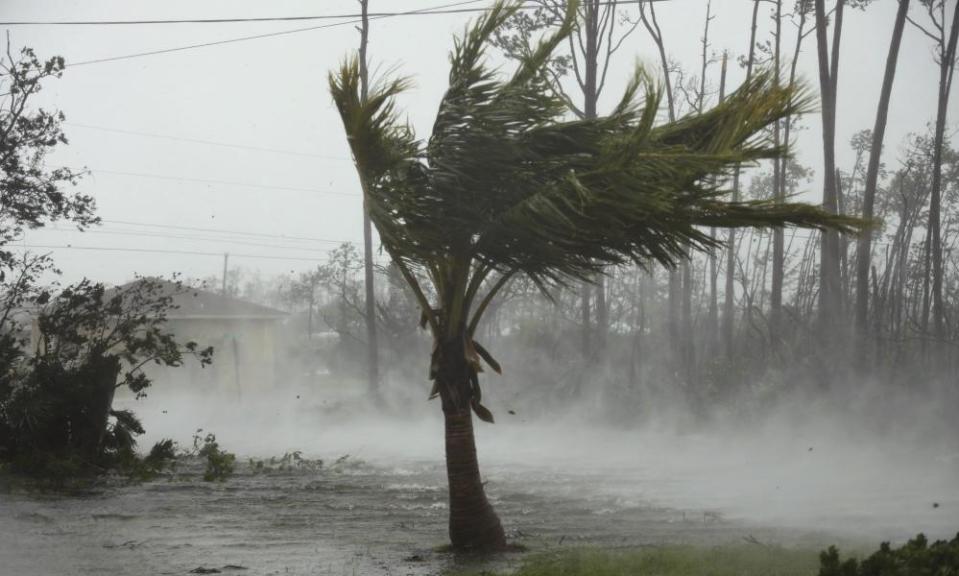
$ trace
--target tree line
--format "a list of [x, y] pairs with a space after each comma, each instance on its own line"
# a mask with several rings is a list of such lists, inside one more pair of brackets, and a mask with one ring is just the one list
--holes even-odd
[[[517, 278], [508, 283], [503, 301], [493, 304], [480, 327], [488, 347], [516, 357], [543, 357], [548, 373], [527, 375], [555, 397], [582, 394], [602, 373], [620, 406], [620, 395], [640, 397], [651, 388], [669, 390], [697, 406], [752, 388], [755, 381], [773, 381], [782, 388], [811, 385], [829, 388], [869, 379], [894, 384], [941, 381], [957, 370], [957, 230], [956, 154], [947, 138], [947, 113], [956, 54], [959, 9], [943, 0], [900, 1], [886, 32], [885, 50], [876, 50], [876, 59], [886, 59], [879, 93], [860, 96], [855, 103], [875, 105], [875, 123], [856, 132], [848, 143], [836, 140], [844, 20], [859, 11], [877, 9], [874, 2], [846, 0], [755, 0], [740, 57], [714, 49], [709, 28], [716, 16], [708, 2], [699, 42], [702, 56], [696, 70], [687, 70], [670, 57], [670, 46], [686, 40], [665, 38], [657, 3], [582, 1], [578, 24], [545, 66], [543, 82], [581, 120], [596, 118], [602, 93], [629, 38], [645, 35], [662, 68], [663, 118], [674, 121], [695, 116], [724, 101], [729, 67], [740, 65], [748, 82], [759, 70], [775, 69], [774, 82], [789, 86], [797, 80], [800, 59], [815, 59], [819, 75], [813, 90], [821, 114], [789, 114], [768, 127], [765, 136], [788, 153], [797, 133], [815, 123], [822, 125], [822, 165], [804, 166], [793, 155], [736, 166], [714, 177], [717, 188], [730, 191], [734, 202], [785, 201], [820, 181], [822, 206], [827, 212], [863, 218], [873, 225], [850, 238], [830, 231], [703, 229], [715, 243], [705, 254], [690, 254], [675, 269], [643, 264], [604, 267], [585, 282], [551, 286], [547, 296], [539, 283]], [[357, 275], [369, 261], [345, 246], [324, 266], [286, 288], [310, 297], [286, 299], [289, 307], [313, 309], [323, 300], [325, 325], [342, 335], [342, 347], [373, 348], [360, 329], [373, 316], [381, 334], [378, 358], [409, 346], [408, 331], [396, 327], [415, 322], [416, 308], [391, 266], [376, 269], [376, 307], [371, 317], [362, 292], [371, 282]], [[917, 114], [915, 130], [900, 142], [886, 142], [885, 130], [893, 97], [901, 43], [907, 29], [928, 41], [940, 72], [936, 110]], [[517, 12], [490, 40], [506, 57], [518, 61], [533, 49], [532, 40], [561, 24], [566, 3], [559, 0], [539, 0], [536, 9]], [[837, 151], [846, 146], [852, 153], [849, 166], [837, 162]]]

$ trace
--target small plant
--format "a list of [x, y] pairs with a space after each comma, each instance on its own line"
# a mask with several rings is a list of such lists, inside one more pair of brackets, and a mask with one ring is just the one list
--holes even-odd
[[130, 479], [136, 481], [146, 481], [154, 479], [165, 470], [174, 470], [176, 463], [176, 445], [171, 439], [164, 439], [154, 444], [149, 453], [141, 458], [131, 453], [130, 457], [126, 457], [119, 468]]
[[257, 474], [277, 472], [287, 472], [304, 470], [307, 471], [317, 471], [323, 468], [323, 460], [319, 459], [312, 459], [304, 458], [301, 451], [291, 451], [284, 453], [283, 457], [272, 457], [267, 460], [262, 460], [250, 458], [248, 464], [252, 473]]
[[213, 433], [202, 435], [203, 430], [199, 428], [193, 437], [193, 450], [189, 453], [206, 460], [206, 466], [203, 477], [204, 481], [210, 482], [215, 481], [226, 481], [234, 472], [236, 458], [235, 454], [227, 452], [221, 449]]
[[820, 553], [820, 567], [819, 576], [950, 576], [959, 574], [959, 534], [951, 541], [939, 540], [930, 545], [924, 535], [920, 533], [901, 547], [893, 549], [888, 542], [881, 543], [879, 550], [860, 562], [853, 558], [841, 560], [838, 549], [833, 546]]

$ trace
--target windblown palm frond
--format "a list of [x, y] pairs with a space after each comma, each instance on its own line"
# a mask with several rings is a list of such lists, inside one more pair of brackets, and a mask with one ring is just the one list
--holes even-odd
[[487, 66], [484, 50], [490, 37], [522, 4], [517, 1], [501, 1], [468, 29], [452, 51], [449, 83], [428, 142], [421, 144], [395, 113], [394, 98], [406, 85], [403, 80], [380, 84], [364, 102], [359, 95], [359, 66], [352, 60], [330, 77], [331, 92], [342, 117], [362, 180], [370, 212], [388, 252], [408, 265], [421, 267], [429, 273], [443, 306], [470, 306], [482, 280], [495, 270], [505, 274], [525, 273], [537, 282], [587, 278], [608, 264], [659, 262], [671, 267], [691, 250], [707, 248], [716, 242], [699, 227], [764, 227], [799, 226], [854, 231], [861, 223], [803, 204], [725, 201], [726, 192], [718, 183], [736, 165], [784, 154], [760, 134], [777, 119], [807, 110], [812, 99], [803, 87], [777, 85], [771, 72], [758, 73], [713, 110], [656, 126], [662, 91], [641, 69], [636, 71], [620, 102], [608, 116], [573, 120], [567, 105], [548, 88], [545, 70], [551, 53], [575, 25], [577, 3], [569, 2], [565, 20], [558, 30], [523, 58], [513, 76], [502, 75]]

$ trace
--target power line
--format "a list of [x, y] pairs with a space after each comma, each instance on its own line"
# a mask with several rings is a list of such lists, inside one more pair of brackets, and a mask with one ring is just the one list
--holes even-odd
[[[84, 234], [94, 234], [124, 236], [163, 238], [183, 240], [213, 242], [256, 247], [271, 249], [304, 251], [320, 253], [328, 253], [331, 249], [326, 249], [297, 246], [258, 243], [228, 238], [220, 238], [156, 232], [148, 232], [132, 230], [115, 230], [89, 229], [77, 233]], [[30, 231], [33, 233], [52, 232], [65, 233], [75, 232], [74, 230], [52, 227], [47, 227]]]
[[[246, 41], [287, 35], [310, 31], [323, 29], [352, 24], [361, 23], [362, 19], [354, 19], [334, 23], [308, 27], [226, 39], [189, 45], [110, 57], [82, 61], [69, 64], [73, 67], [109, 62], [169, 53]], [[466, 0], [461, 2], [391, 14], [391, 16], [382, 16], [374, 17], [370, 19], [378, 19], [395, 16], [421, 14], [430, 14], [437, 10], [441, 10], [469, 4], [473, 4], [483, 0]]]
[[[176, 250], [94, 246], [58, 245], [30, 244], [19, 244], [15, 247], [36, 249], [102, 251], [167, 254], [186, 255], [214, 256], [219, 258], [223, 256], [223, 252], [211, 252]], [[229, 252], [231, 257], [247, 258], [271, 260], [298, 261], [307, 261], [326, 262], [326, 259], [303, 257], [289, 257], [249, 254], [240, 254]]]
[[351, 158], [339, 156], [332, 156], [299, 151], [278, 149], [217, 141], [194, 138], [135, 131], [68, 122], [63, 123], [68, 126], [115, 133], [179, 141], [247, 150], [258, 151], [297, 156], [352, 162]]
[[[120, 20], [36, 20], [0, 21], [0, 25], [15, 26], [42, 26], [46, 25], [57, 26], [147, 25], [186, 24], [217, 24], [304, 21], [358, 19], [362, 17], [362, 13], [346, 13], [344, 14], [333, 14], [289, 16], [212, 18], [178, 19]], [[368, 12], [368, 18], [379, 18], [418, 15], [451, 14], [469, 12], [486, 11], [482, 8], [464, 9], [442, 7], [428, 12], [407, 11], [403, 12]], [[454, 6], [474, 4], [483, 0], [473, 0], [450, 5]]]
[[301, 236], [281, 235], [276, 235], [243, 231], [219, 229], [173, 225], [121, 220], [100, 220], [105, 223], [128, 225], [155, 228], [194, 231], [237, 235], [277, 239], [320, 242], [327, 243], [356, 243], [351, 241], [327, 239]]
[[[0, 22], [0, 25], [11, 26], [42, 26], [47, 25], [58, 26], [143, 25], [251, 23], [298, 21], [311, 21], [337, 19], [357, 19], [363, 16], [359, 13], [338, 14], [291, 16], [213, 18], [181, 19], [119, 20], [50, 20], [44, 21], [28, 20]], [[425, 15], [437, 15], [486, 12], [488, 8], [456, 8], [456, 6], [474, 4], [483, 0], [472, 0], [430, 9], [421, 9], [417, 11], [393, 12], [368, 12], [368, 18], [380, 18]], [[625, 0], [611, 1], [598, 2], [600, 6], [627, 4]], [[535, 9], [537, 6], [525, 6], [521, 9]], [[649, 2], [666, 0], [645, 0]]]
[[[95, 174], [104, 174], [174, 181], [244, 187], [273, 190], [299, 192], [343, 196], [357, 198], [361, 198], [360, 194], [315, 189], [264, 185], [234, 181], [196, 178], [134, 172], [118, 171], [95, 168], [84, 168]], [[71, 169], [79, 172], [85, 169], [71, 168]]]

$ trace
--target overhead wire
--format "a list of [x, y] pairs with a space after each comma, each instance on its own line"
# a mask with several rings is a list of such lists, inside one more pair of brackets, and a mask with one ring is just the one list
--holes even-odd
[[[156, 249], [121, 247], [91, 246], [81, 246], [69, 244], [65, 245], [33, 244], [17, 244], [8, 246], [12, 247], [39, 249], [65, 250], [104, 251], [143, 253], [211, 256], [222, 257], [225, 252], [210, 252], [163, 249]], [[242, 254], [229, 252], [230, 257], [261, 259], [270, 260], [327, 262], [327, 259], [304, 257], [289, 257], [253, 254]]]
[[[230, 237], [215, 237], [157, 232], [150, 232], [131, 230], [89, 229], [79, 231], [55, 227], [46, 227], [40, 229], [32, 230], [31, 234], [48, 232], [88, 234], [127, 236], [150, 238], [160, 238], [230, 244], [284, 250], [292, 250], [325, 253], [331, 252], [332, 248], [321, 248], [260, 243], [234, 239]], [[356, 242], [344, 242], [350, 244], [356, 244]]]
[[94, 174], [102, 174], [163, 180], [207, 184], [244, 187], [282, 191], [310, 193], [360, 198], [361, 194], [318, 189], [265, 185], [245, 182], [198, 178], [124, 171], [119, 171], [88, 167], [84, 168], [68, 167], [72, 170], [79, 172], [86, 170]]
[[[176, 47], [154, 50], [123, 55], [93, 59], [70, 63], [71, 67], [83, 66], [177, 52], [234, 43], [288, 35], [360, 23], [363, 19], [351, 19], [328, 24], [231, 38]], [[372, 20], [403, 15], [428, 14], [438, 10], [476, 3], [483, 0], [465, 0], [460, 2], [374, 17], [370, 17]]]
[[297, 156], [352, 162], [351, 158], [343, 156], [336, 156], [319, 154], [300, 151], [279, 149], [241, 144], [195, 138], [129, 130], [70, 122], [63, 122], [66, 126], [130, 135], [194, 143], [208, 145], [255, 151]]
[[[225, 39], [182, 46], [108, 57], [99, 58], [70, 63], [69, 66], [73, 67], [112, 62], [136, 58], [184, 51], [207, 47], [287, 35], [360, 23], [363, 19], [357, 18], [327, 24]], [[369, 20], [409, 16], [437, 15], [487, 12], [488, 8], [459, 8], [462, 6], [477, 3], [484, 0], [465, 0], [460, 2], [400, 12], [381, 12], [367, 15]], [[269, 17], [258, 20], [228, 19], [210, 19], [206, 22], [202, 19], [174, 21], [63, 21], [59, 23], [55, 21], [40, 22], [20, 21], [0, 22], [0, 25], [96, 25], [119, 24], [153, 24], [216, 23], [269, 21]], [[604, 6], [626, 3], [622, 0], [610, 0], [599, 3]], [[324, 19], [351, 18], [353, 15], [324, 15]], [[647, 2], [663, 2], [676, 0], [643, 0]], [[279, 17], [288, 18], [315, 19], [319, 17]], [[535, 9], [537, 6], [523, 6], [524, 10]]]
[[[85, 26], [138, 25], [197, 24], [258, 23], [266, 22], [307, 21], [338, 19], [357, 19], [363, 16], [359, 13], [315, 15], [247, 17], [211, 18], [166, 19], [114, 20], [22, 20], [0, 21], [0, 25], [15, 26]], [[457, 6], [474, 4], [484, 0], [471, 0], [420, 11], [369, 12], [367, 18], [381, 18], [426, 15], [437, 15], [485, 12], [488, 8], [458, 8]], [[598, 3], [599, 6], [619, 5], [626, 4], [626, 0], [607, 0]], [[668, 0], [644, 0], [648, 2], [662, 2]], [[521, 9], [536, 9], [534, 4]]]
[[165, 229], [206, 232], [266, 238], [331, 243], [351, 243], [351, 241], [280, 234], [269, 234], [245, 231], [232, 230], [198, 227], [166, 224], [152, 223], [124, 220], [102, 219], [101, 222], [107, 223]]

